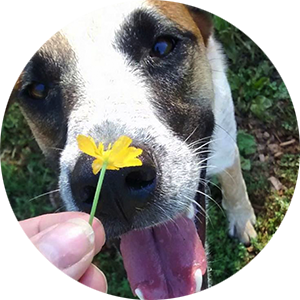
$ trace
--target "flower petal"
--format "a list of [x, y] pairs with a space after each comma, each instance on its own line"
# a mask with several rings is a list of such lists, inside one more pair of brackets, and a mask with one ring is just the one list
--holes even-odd
[[93, 174], [96, 175], [101, 169], [103, 165], [103, 160], [99, 159], [95, 159], [92, 164], [92, 166]]
[[125, 160], [119, 164], [117, 165], [117, 163], [115, 164], [119, 167], [117, 168], [131, 167], [142, 166], [142, 161], [140, 159], [136, 158], [130, 158], [125, 161]]
[[142, 154], [143, 150], [138, 148], [132, 147], [128, 147], [130, 148], [125, 149], [122, 151], [117, 155], [116, 155], [114, 160], [109, 159], [109, 163], [110, 163], [120, 168], [125, 167], [137, 166], [141, 166], [142, 165], [142, 161], [136, 157]]
[[88, 137], [83, 135], [78, 135], [77, 137], [77, 141], [79, 149], [83, 152], [93, 157], [98, 157], [100, 153], [99, 152], [95, 143], [92, 137]]
[[98, 148], [96, 145], [92, 137], [88, 137], [83, 135], [78, 135], [77, 138], [78, 145], [80, 150], [85, 153], [91, 156], [96, 158], [92, 164], [92, 170], [95, 175], [100, 171], [104, 163], [107, 165], [107, 170], [119, 170], [119, 168], [137, 166], [142, 166], [142, 161], [136, 157], [142, 154], [143, 150], [138, 148], [128, 146], [132, 143], [132, 139], [126, 136], [121, 136], [113, 145], [109, 144], [108, 148], [105, 152], [103, 143], [99, 143]]
[[106, 169], [109, 170], [119, 170], [120, 168], [112, 165], [108, 165]]
[[133, 140], [126, 136], [121, 136], [113, 145], [111, 150], [110, 157], [114, 158], [115, 155], [117, 155], [125, 149], [127, 149], [132, 142], [132, 141]]
[[104, 147], [103, 143], [99, 143], [98, 148], [99, 156], [103, 156], [104, 148]]

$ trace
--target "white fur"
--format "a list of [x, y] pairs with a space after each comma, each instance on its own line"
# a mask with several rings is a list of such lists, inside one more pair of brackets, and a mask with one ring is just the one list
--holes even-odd
[[221, 45], [216, 41], [214, 37], [210, 37], [207, 50], [207, 57], [211, 67], [214, 93], [214, 98], [213, 109], [215, 120], [215, 127], [210, 148], [212, 151], [212, 157], [208, 162], [208, 167], [207, 171], [209, 176], [220, 173], [220, 172], [233, 165], [235, 157], [236, 137], [236, 123], [234, 113], [234, 108], [229, 84], [226, 75], [226, 68], [225, 59], [223, 54]]
[[[127, 15], [137, 8], [141, 6], [140, 1], [119, 6], [106, 12], [105, 10], [87, 17], [63, 30], [62, 34], [67, 38], [77, 58], [76, 70], [82, 83], [81, 92], [82, 96], [73, 109], [69, 117], [67, 142], [61, 157], [61, 173], [60, 178], [61, 194], [69, 211], [77, 208], [70, 189], [69, 175], [72, 171], [80, 154], [76, 140], [78, 134], [91, 135], [98, 142], [104, 142], [105, 146], [117, 139], [122, 135], [129, 135], [137, 145], [147, 145], [151, 148], [160, 145], [167, 154], [160, 161], [161, 172], [163, 173], [161, 185], [165, 196], [165, 201], [170, 203], [164, 208], [166, 218], [170, 218], [172, 210], [190, 210], [190, 202], [194, 199], [198, 184], [197, 179], [200, 175], [200, 162], [198, 157], [192, 153], [187, 144], [174, 135], [170, 128], [158, 119], [148, 98], [149, 93], [139, 73], [130, 66], [123, 54], [118, 52], [112, 45], [117, 31]], [[160, 148], [153, 150], [154, 155], [161, 156]]]

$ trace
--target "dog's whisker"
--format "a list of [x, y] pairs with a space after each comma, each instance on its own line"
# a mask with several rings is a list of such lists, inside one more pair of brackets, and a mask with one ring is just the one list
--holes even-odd
[[223, 169], [223, 173], [224, 173], [229, 176], [233, 183], [233, 185], [236, 185], [236, 181], [233, 177], [228, 171], [224, 170]]
[[204, 147], [214, 142], [216, 142], [224, 139], [225, 138], [221, 138], [217, 139], [213, 139], [199, 146], [198, 148], [194, 149], [196, 151], [203, 148]]
[[66, 210], [66, 206], [65, 205], [61, 205], [61, 206], [57, 208], [54, 212], [55, 213], [61, 212], [65, 210]]
[[223, 71], [222, 70], [210, 69], [214, 72], [223, 73]]
[[213, 185], [215, 187], [220, 191], [222, 192], [222, 190], [220, 186], [213, 182], [207, 179], [201, 178], [200, 181], [206, 182], [207, 188], [209, 185], [209, 184]]
[[184, 143], [188, 143], [187, 142], [196, 131], [199, 127], [199, 125], [197, 125], [193, 131], [191, 133], [184, 141]]
[[205, 196], [206, 197], [210, 200], [217, 205], [217, 207], [221, 210], [225, 217], [225, 214], [223, 208], [219, 205], [217, 201], [207, 194], [201, 191], [197, 190], [192, 190], [196, 193], [198, 193]]
[[221, 59], [217, 57], [212, 57], [214, 58], [209, 58], [208, 61], [223, 61]]
[[234, 143], [236, 145], [237, 145], [236, 141], [229, 132], [220, 125], [216, 123], [215, 122], [215, 126], [216, 126], [224, 131], [230, 138]]
[[208, 190], [208, 194], [211, 195], [211, 191], [210, 187], [208, 183], [200, 179], [199, 182], [200, 183], [204, 185], [206, 190]]
[[211, 136], [206, 136], [208, 137], [204, 137], [193, 142], [189, 144], [188, 145], [189, 148], [193, 148], [194, 146], [199, 144], [208, 139], [211, 139]]
[[56, 147], [48, 147], [46, 148], [58, 151], [63, 151], [64, 149]]
[[209, 221], [210, 219], [205, 209], [196, 201], [195, 200], [184, 195], [183, 196], [184, 198], [197, 206], [197, 209], [198, 207], [200, 209], [199, 213], [202, 213], [203, 216], [208, 218]]
[[197, 165], [198, 166], [202, 165], [203, 163], [207, 161], [216, 156], [217, 155], [211, 155], [213, 156], [208, 156], [208, 157], [200, 161]]
[[201, 151], [192, 153], [192, 155], [196, 156], [200, 156], [202, 154], [207, 154], [207, 153], [211, 154], [212, 153], [216, 153], [214, 151], [210, 150], [203, 150], [205, 151]]
[[[209, 183], [204, 181], [205, 180], [200, 179], [199, 182], [200, 183], [204, 185], [206, 190], [207, 188], [208, 190], [208, 194], [211, 195], [211, 190], [209, 186]], [[195, 193], [195, 192], [197, 190], [193, 189], [187, 187], [186, 189]]]
[[31, 202], [32, 201], [48, 195], [59, 192], [61, 190], [59, 189], [55, 190], [53, 190], [39, 195], [32, 198], [27, 201]]

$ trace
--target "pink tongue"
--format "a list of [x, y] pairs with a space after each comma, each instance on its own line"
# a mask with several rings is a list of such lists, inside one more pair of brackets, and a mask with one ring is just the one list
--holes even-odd
[[206, 261], [205, 251], [199, 238], [193, 221], [187, 218], [181, 217], [174, 221], [169, 222], [153, 228], [137, 231], [133, 231], [126, 234], [121, 237], [121, 243], [120, 247], [125, 267], [132, 291], [135, 293], [136, 288], [140, 290], [144, 299], [152, 300], [173, 298], [191, 294], [196, 292], [195, 271], [200, 269], [203, 275], [206, 271], [207, 266]]

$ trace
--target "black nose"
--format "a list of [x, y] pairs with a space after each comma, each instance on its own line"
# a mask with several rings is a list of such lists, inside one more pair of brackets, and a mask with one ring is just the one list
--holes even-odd
[[[102, 216], [113, 218], [120, 218], [131, 225], [134, 216], [142, 210], [153, 200], [153, 196], [156, 185], [156, 169], [153, 160], [144, 151], [141, 158], [144, 165], [137, 167], [128, 167], [117, 170], [107, 170], [105, 176], [103, 183], [96, 213], [97, 217], [101, 219]], [[88, 213], [90, 212], [99, 177], [99, 173], [96, 175], [93, 174], [91, 165], [94, 158], [84, 154], [82, 154], [78, 160], [71, 175], [71, 188], [74, 199], [79, 209]]]

